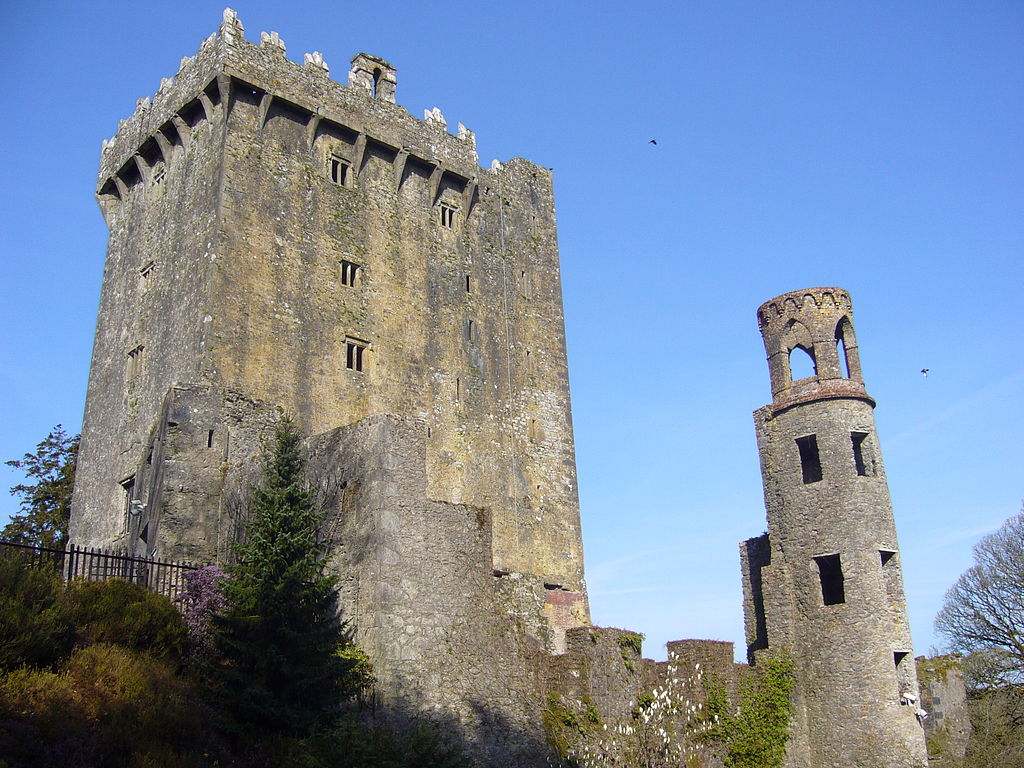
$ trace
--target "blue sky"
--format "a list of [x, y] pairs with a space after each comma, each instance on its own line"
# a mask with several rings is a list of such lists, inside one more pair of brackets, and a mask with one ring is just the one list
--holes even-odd
[[[771, 398], [754, 312], [760, 303], [787, 290], [833, 284], [851, 291], [867, 388], [879, 403], [876, 415], [900, 536], [912, 628], [918, 653], [934, 643], [931, 624], [945, 591], [970, 563], [970, 545], [1021, 508], [1024, 374], [1022, 311], [1024, 224], [1024, 4], [1017, 2], [516, 2], [447, 1], [439, 3], [236, 3], [249, 39], [278, 30], [293, 60], [320, 49], [336, 79], [344, 79], [350, 57], [361, 50], [386, 58], [398, 67], [398, 101], [416, 115], [433, 106], [476, 131], [482, 164], [521, 155], [554, 170], [588, 579], [594, 622], [645, 632], [647, 655], [662, 657], [669, 638], [708, 637], [743, 642], [737, 543], [764, 530], [764, 510], [751, 412]], [[0, 458], [19, 458], [58, 422], [79, 429], [107, 234], [92, 195], [101, 142], [217, 27], [223, 5], [210, 2], [56, 3], [9, 0], [0, 11], [6, 41], [0, 50], [2, 237], [0, 395], [5, 403]], [[2, 497], [0, 519], [17, 509], [15, 499]], [[0, 484], [8, 487], [21, 479], [5, 467]]]

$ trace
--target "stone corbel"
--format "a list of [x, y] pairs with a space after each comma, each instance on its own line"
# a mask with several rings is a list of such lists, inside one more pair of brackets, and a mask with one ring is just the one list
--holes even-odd
[[363, 163], [366, 151], [367, 137], [366, 133], [359, 133], [356, 140], [353, 155], [353, 170], [358, 176], [361, 175]]
[[394, 164], [395, 180], [396, 189], [400, 191], [401, 189], [404, 172], [405, 167], [410, 153], [408, 149], [403, 147], [397, 154]]
[[262, 95], [258, 109], [258, 122], [259, 130], [262, 131], [265, 125], [270, 108], [274, 97], [271, 93], [265, 91]]
[[323, 118], [319, 112], [313, 112], [308, 120], [306, 128], [306, 138], [308, 147], [311, 153], [314, 149], [318, 126]]
[[185, 120], [176, 113], [170, 117], [181, 138], [183, 146], [187, 148], [191, 140], [191, 129]]
[[441, 183], [444, 171], [440, 163], [435, 163], [429, 182], [431, 205], [436, 205], [440, 193]]

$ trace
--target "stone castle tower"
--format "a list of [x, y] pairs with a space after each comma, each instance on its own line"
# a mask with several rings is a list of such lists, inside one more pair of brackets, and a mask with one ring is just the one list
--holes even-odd
[[302, 65], [290, 61], [276, 32], [250, 44], [236, 15], [228, 9], [220, 27], [104, 144], [96, 193], [110, 231], [73, 503], [71, 538], [78, 544], [200, 562], [225, 562], [238, 531], [255, 459], [282, 413], [292, 414], [308, 439], [310, 469], [328, 511], [333, 566], [340, 575], [342, 609], [373, 661], [382, 695], [414, 707], [448, 711], [485, 746], [515, 759], [516, 733], [541, 734], [530, 653], [564, 651], [568, 629], [588, 624], [551, 173], [522, 159], [480, 167], [473, 133], [460, 124], [453, 134], [437, 108], [416, 119], [395, 102], [396, 68], [365, 53], [353, 58], [346, 85], [333, 81], [321, 53], [306, 54]]
[[[741, 545], [748, 654], [752, 662], [764, 652], [786, 648], [794, 657], [797, 694], [788, 764], [792, 768], [841, 765], [859, 768], [917, 768], [927, 763], [923, 730], [916, 717], [918, 691], [893, 514], [873, 416], [874, 401], [865, 393], [849, 295], [839, 288], [816, 288], [784, 294], [762, 305], [757, 315], [767, 354], [773, 401], [754, 413], [768, 520], [768, 532]], [[814, 373], [796, 380], [792, 379], [791, 358], [808, 357]]]

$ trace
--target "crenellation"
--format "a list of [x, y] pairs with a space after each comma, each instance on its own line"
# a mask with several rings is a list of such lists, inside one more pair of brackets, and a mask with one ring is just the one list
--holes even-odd
[[318, 51], [304, 54], [303, 61], [303, 66], [312, 69], [322, 71], [325, 75], [329, 75], [329, 67], [326, 62], [322, 53]]
[[278, 32], [274, 31], [269, 33], [265, 32], [261, 32], [260, 39], [260, 46], [272, 46], [276, 48], [280, 51], [282, 56], [286, 54], [286, 46], [284, 42], [280, 37]]

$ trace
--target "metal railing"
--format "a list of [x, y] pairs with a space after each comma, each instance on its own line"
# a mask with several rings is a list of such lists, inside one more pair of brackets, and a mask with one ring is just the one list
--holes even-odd
[[49, 568], [60, 572], [65, 580], [78, 578], [94, 581], [101, 581], [118, 578], [141, 585], [153, 592], [177, 599], [185, 587], [184, 573], [199, 567], [190, 563], [135, 557], [116, 551], [85, 547], [68, 544], [64, 549], [60, 549], [16, 543], [0, 540], [0, 551], [17, 551], [29, 561], [30, 566]]

